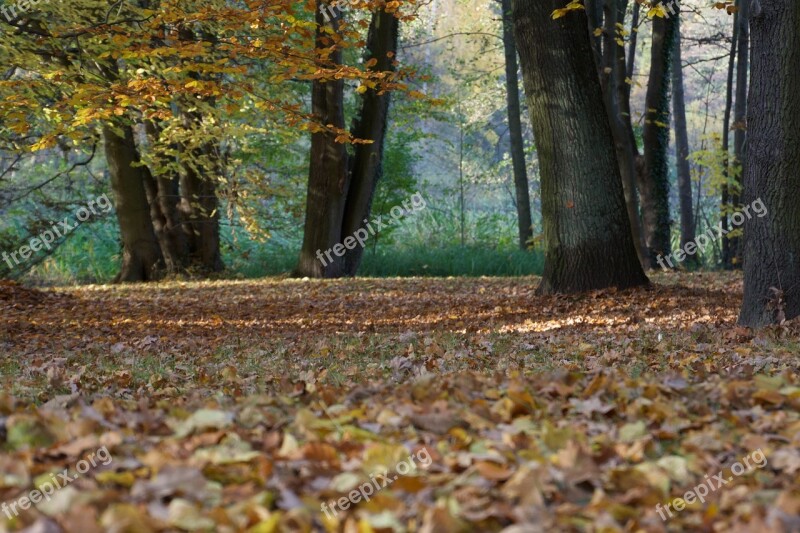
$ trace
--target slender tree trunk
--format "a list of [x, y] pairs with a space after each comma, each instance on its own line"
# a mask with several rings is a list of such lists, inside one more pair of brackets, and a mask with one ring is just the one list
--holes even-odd
[[[721, 149], [723, 153], [723, 177], [727, 180], [729, 173], [729, 148], [730, 122], [733, 100], [733, 90], [735, 66], [735, 61], [737, 52], [739, 27], [738, 20], [738, 13], [735, 12], [733, 22], [733, 34], [729, 59], [726, 89], [726, 101], [724, 110], [723, 121], [722, 144]], [[723, 233], [727, 233], [729, 229], [728, 212], [730, 208], [730, 190], [728, 185], [724, 182], [721, 193], [721, 211], [720, 215]], [[732, 260], [730, 248], [730, 240], [723, 235], [722, 240], [722, 268], [730, 269], [732, 265]], [[737, 0], [736, 4], [738, 8], [739, 1]]]
[[511, 18], [511, 0], [502, 0], [503, 39], [505, 55], [507, 107], [510, 143], [516, 196], [516, 205], [518, 218], [519, 244], [521, 249], [526, 250], [533, 236], [528, 177], [526, 166], [521, 120], [521, 111], [519, 91], [517, 53], [513, 30], [513, 22]]
[[577, 292], [609, 287], [630, 287], [648, 283], [635, 252], [608, 118], [604, 110], [603, 95], [592, 54], [586, 13], [577, 11], [554, 21], [550, 16], [553, 10], [564, 6], [560, 0], [513, 0], [513, 16], [523, 75], [541, 166], [542, 210], [546, 251], [543, 279], [539, 289], [540, 293]]
[[[676, 22], [676, 40], [672, 66], [673, 105], [676, 143], [677, 174], [680, 211], [680, 248], [695, 240], [695, 229], [693, 211], [691, 174], [689, 159], [689, 144], [687, 126], [683, 72], [682, 67], [680, 18]], [[697, 255], [688, 255], [687, 262], [697, 264], [698, 260]]]
[[752, 46], [751, 53], [751, 80], [747, 114], [749, 154], [745, 160], [743, 201], [746, 207], [761, 199], [768, 212], [764, 217], [755, 216], [745, 221], [744, 254], [744, 297], [739, 322], [745, 326], [757, 327], [800, 316], [800, 183], [800, 137], [797, 133], [800, 128], [800, 95], [798, 91], [800, 56], [800, 4], [795, 0], [761, 0], [752, 2], [750, 13]]
[[[365, 221], [369, 218], [376, 186], [382, 175], [382, 165], [391, 94], [389, 91], [381, 93], [374, 89], [369, 89], [362, 95], [360, 112], [353, 125], [351, 134], [358, 139], [372, 140], [371, 144], [355, 144], [354, 154], [349, 163], [351, 179], [343, 219], [342, 236], [353, 236], [359, 229], [365, 230]], [[378, 8], [373, 14], [368, 34], [365, 62], [373, 59], [377, 61], [373, 70], [394, 73], [399, 33], [399, 20], [394, 14]], [[363, 246], [357, 245], [347, 251], [344, 260], [344, 275], [355, 276], [361, 263], [364, 251]]]
[[645, 172], [640, 181], [644, 230], [651, 263], [660, 255], [666, 256], [671, 253], [669, 195], [669, 163], [668, 159], [670, 107], [670, 68], [677, 16], [666, 18], [657, 17], [653, 19], [650, 71], [645, 105], [646, 111], [643, 132]]
[[629, 97], [630, 93], [628, 88], [624, 45], [620, 46], [617, 41], [618, 24], [623, 24], [628, 0], [605, 0], [604, 11], [603, 56], [600, 70], [600, 76], [606, 110], [610, 123], [625, 196], [626, 208], [631, 227], [631, 231], [638, 258], [644, 268], [648, 268], [649, 261], [645, 252], [636, 187], [636, 159], [638, 151], [634, 144], [635, 140], [626, 127], [626, 121], [632, 133], [629, 110], [626, 114], [622, 109], [629, 109]]
[[[151, 217], [158, 242], [164, 259], [167, 273], [180, 273], [188, 266], [188, 246], [182, 226], [182, 218], [178, 207], [180, 195], [179, 188], [179, 177], [176, 172], [169, 175], [153, 175], [149, 167], [142, 167], [146, 193], [150, 207]], [[157, 126], [152, 121], [147, 121], [144, 126], [150, 143], [158, 142], [160, 133]], [[140, 146], [140, 153], [144, 148]]]
[[[218, 140], [207, 140], [199, 143], [189, 142], [180, 147], [182, 157], [180, 161], [181, 172], [179, 181], [181, 195], [180, 208], [183, 219], [182, 225], [188, 246], [189, 260], [189, 267], [204, 274], [219, 272], [224, 269], [220, 248], [219, 203], [217, 196], [217, 182], [222, 173], [222, 164]], [[208, 97], [199, 102], [183, 99], [179, 102], [184, 129], [195, 134], [195, 138], [209, 135], [203, 131], [203, 108], [195, 109], [201, 103], [211, 108], [215, 107], [215, 98]], [[218, 40], [215, 35], [201, 32], [199, 36], [192, 27], [181, 24], [178, 30], [180, 39], [187, 42], [195, 42], [200, 40], [214, 46]], [[200, 80], [210, 80], [209, 75], [192, 71], [189, 77]]]
[[[343, 256], [342, 234], [343, 216], [349, 185], [348, 163], [345, 145], [336, 141], [336, 134], [326, 130], [313, 133], [311, 138], [310, 161], [303, 244], [294, 274], [300, 277], [328, 278], [341, 277], [345, 272]], [[315, 80], [312, 84], [312, 112], [318, 123], [333, 126], [342, 130], [345, 126], [343, 96], [344, 82], [340, 78], [327, 81]], [[317, 25], [316, 42], [317, 49], [329, 48], [333, 44], [325, 29], [325, 22], [319, 8], [324, 0], [318, 0], [316, 14]], [[328, 58], [334, 66], [342, 63], [342, 52], [337, 47]], [[332, 24], [338, 31], [338, 22], [334, 20]]]
[[107, 124], [103, 129], [105, 152], [111, 178], [111, 184], [116, 202], [116, 210], [123, 247], [122, 266], [114, 281], [123, 282], [150, 281], [158, 278], [163, 270], [163, 258], [158, 244], [150, 215], [150, 208], [147, 197], [142, 167], [138, 166], [139, 158], [131, 126], [113, 127]]
[[605, 0], [585, 0], [585, 10], [587, 14], [588, 26], [590, 34], [590, 39], [593, 58], [599, 73], [602, 69], [602, 56], [603, 52], [601, 35], [597, 33], [598, 29], [602, 28], [603, 24], [603, 12]]
[[[640, 5], [638, 1], [634, 1], [632, 14], [631, 29], [631, 35], [630, 39], [626, 69], [628, 79], [633, 80], [638, 37], [638, 31], [640, 11]], [[626, 84], [628, 94], [628, 98], [630, 97], [631, 85], [630, 83]]]
[[[736, 95], [734, 113], [734, 163], [741, 167], [745, 159], [746, 135], [747, 89], [749, 70], [749, 16], [750, 0], [741, 1], [738, 13], [739, 25], [736, 77]], [[731, 237], [730, 242], [731, 267], [736, 268], [741, 268], [742, 251], [740, 237]], [[732, 197], [732, 204], [737, 211], [741, 206], [740, 193], [742, 189], [743, 177], [740, 172], [737, 180], [738, 186]]]
[[189, 253], [189, 264], [204, 273], [220, 272], [224, 269], [220, 249], [219, 214], [219, 204], [216, 193], [216, 179], [219, 169], [215, 167], [203, 169], [207, 172], [201, 174], [196, 162], [201, 158], [211, 161], [219, 157], [213, 146], [208, 143], [198, 150], [193, 151], [189, 158], [192, 162], [183, 165], [183, 173], [180, 178], [181, 199], [180, 208], [184, 221], [183, 226]]
[[[627, 58], [624, 57], [625, 50], [620, 50], [619, 61], [625, 61], [626, 65], [625, 69], [617, 72], [618, 97], [619, 115], [622, 121], [627, 139], [620, 141], [632, 151], [633, 169], [624, 171], [629, 174], [633, 171], [633, 178], [629, 178], [623, 172], [623, 180], [635, 182], [628, 187], [633, 191], [638, 191], [645, 172], [645, 166], [644, 159], [640, 152], [633, 126], [630, 101], [635, 67], [640, 7], [638, 2], [634, 1], [631, 26], [631, 35]], [[644, 268], [649, 269], [654, 265], [650, 260], [641, 214], [640, 196], [638, 192], [627, 199], [629, 215], [632, 220], [632, 231], [636, 240], [637, 253]], [[635, 222], [630, 213], [636, 212]], [[626, 2], [620, 0], [621, 4]]]

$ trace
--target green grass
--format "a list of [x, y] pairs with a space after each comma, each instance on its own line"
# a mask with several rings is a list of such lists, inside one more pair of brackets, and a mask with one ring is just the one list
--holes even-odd
[[[543, 267], [543, 255], [541, 251], [526, 252], [514, 249], [505, 250], [474, 247], [451, 246], [443, 248], [426, 248], [386, 246], [375, 251], [367, 250], [358, 276], [371, 277], [445, 277], [512, 276], [540, 275]], [[246, 278], [254, 278], [289, 274], [295, 266], [298, 253], [296, 249], [285, 248], [265, 251], [252, 260], [238, 265], [236, 261], [227, 263], [232, 266], [234, 272]]]

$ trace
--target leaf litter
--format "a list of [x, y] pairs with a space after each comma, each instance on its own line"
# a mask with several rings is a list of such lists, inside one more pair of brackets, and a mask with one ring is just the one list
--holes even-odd
[[[798, 382], [800, 327], [792, 322], [757, 333], [735, 325], [742, 281], [735, 273], [656, 275], [651, 289], [546, 297], [535, 295], [537, 278], [297, 280], [166, 282], [143, 286], [98, 286], [36, 290], [5, 282], [0, 287], [0, 377], [0, 502], [16, 501], [53, 473], [69, 469], [93, 450], [105, 445], [114, 459], [83, 474], [51, 497], [9, 519], [0, 512], [0, 531], [427, 531], [800, 531], [800, 386]], [[685, 493], [759, 448], [766, 455], [766, 467], [747, 472], [663, 522], [655, 510]], [[401, 459], [425, 449], [431, 465], [412, 470], [365, 500], [327, 516], [320, 505], [345, 497], [380, 470], [392, 471]]]

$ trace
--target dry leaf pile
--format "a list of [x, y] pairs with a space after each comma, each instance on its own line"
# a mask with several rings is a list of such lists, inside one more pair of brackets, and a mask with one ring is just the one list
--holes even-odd
[[[798, 326], [793, 323], [756, 333], [734, 325], [742, 282], [734, 274], [657, 277], [654, 289], [563, 297], [534, 296], [536, 279], [281, 281], [170, 283], [140, 287], [89, 287], [42, 292], [5, 283], [0, 288], [3, 395], [0, 400], [0, 502], [15, 501], [66, 468], [76, 478], [50, 498], [8, 520], [0, 510], [0, 531], [377, 531], [506, 531], [800, 531], [800, 402]], [[424, 450], [431, 460], [345, 510], [329, 516], [320, 509]], [[663, 522], [655, 510], [720, 472], [732, 481]], [[768, 464], [735, 477], [729, 468], [756, 450], [764, 451]], [[74, 466], [103, 446], [114, 459], [78, 475]]]

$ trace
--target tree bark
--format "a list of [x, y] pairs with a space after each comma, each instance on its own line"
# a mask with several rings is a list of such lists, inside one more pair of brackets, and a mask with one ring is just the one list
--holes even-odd
[[[224, 269], [220, 248], [219, 203], [217, 196], [217, 180], [223, 174], [219, 141], [210, 139], [190, 146], [184, 145], [179, 147], [180, 178], [179, 180], [181, 197], [179, 207], [183, 220], [182, 226], [188, 247], [188, 265], [190, 269], [205, 274], [220, 272]], [[213, 97], [204, 97], [201, 102], [191, 99], [181, 98], [178, 105], [185, 131], [195, 133], [195, 138], [209, 135], [203, 132], [203, 113], [201, 103], [213, 109], [216, 101]], [[181, 24], [178, 29], [179, 39], [188, 42], [202, 40], [214, 46], [217, 41], [216, 35], [201, 32], [199, 36], [191, 27]], [[194, 79], [210, 79], [208, 74], [190, 71], [189, 76]]]
[[505, 54], [506, 86], [508, 121], [511, 152], [515, 189], [516, 206], [518, 218], [519, 246], [522, 250], [526, 250], [533, 236], [529, 189], [522, 131], [518, 75], [517, 51], [513, 30], [513, 22], [511, 18], [511, 0], [502, 0], [503, 41]]
[[213, 145], [208, 143], [201, 148], [188, 156], [193, 162], [183, 165], [183, 172], [180, 178], [181, 201], [180, 208], [183, 218], [183, 227], [188, 245], [189, 265], [205, 274], [223, 271], [224, 267], [220, 251], [219, 204], [216, 192], [216, 178], [218, 171], [217, 166], [205, 169], [209, 174], [202, 175], [196, 161], [202, 156], [212, 161], [218, 157]]
[[584, 12], [574, 12], [554, 21], [550, 16], [553, 10], [564, 6], [560, 0], [513, 0], [513, 16], [523, 75], [541, 167], [542, 209], [545, 243], [545, 266], [539, 293], [564, 293], [586, 291], [613, 286], [623, 288], [649, 283], [635, 253], [608, 117], [604, 111], [603, 95], [592, 54], [587, 18]]
[[600, 75], [606, 111], [610, 122], [625, 198], [627, 212], [630, 223], [632, 236], [638, 257], [644, 269], [650, 267], [643, 237], [636, 186], [636, 160], [639, 155], [632, 129], [629, 100], [630, 92], [627, 74], [625, 48], [617, 43], [617, 24], [623, 24], [628, 0], [605, 0], [605, 9], [603, 45], [603, 60], [600, 70]]
[[741, 325], [756, 327], [800, 316], [800, 185], [800, 137], [796, 134], [800, 128], [800, 94], [797, 89], [800, 68], [800, 4], [795, 0], [762, 0], [752, 2], [750, 13], [751, 49], [751, 73], [747, 115], [749, 147], [744, 169], [744, 203], [747, 207], [760, 198], [768, 210], [767, 215], [744, 221], [744, 298], [739, 319]]
[[[142, 170], [147, 198], [150, 205], [150, 211], [155, 233], [164, 259], [167, 273], [178, 273], [184, 271], [188, 264], [188, 245], [182, 226], [182, 218], [178, 206], [180, 196], [179, 187], [179, 176], [172, 172], [168, 175], [153, 175], [149, 167], [143, 165]], [[144, 124], [146, 133], [150, 143], [158, 143], [160, 133], [157, 126], [152, 121], [148, 121]], [[144, 148], [140, 147], [140, 153]]]
[[[303, 244], [294, 274], [300, 277], [327, 278], [341, 277], [345, 272], [343, 254], [337, 255], [333, 249], [336, 245], [341, 246], [344, 209], [349, 187], [348, 159], [345, 144], [336, 141], [336, 134], [327, 130], [312, 133]], [[344, 83], [341, 78], [325, 81], [314, 80], [312, 84], [312, 112], [318, 124], [331, 125], [341, 130], [345, 127], [343, 96]], [[324, 29], [325, 22], [319, 8], [324, 0], [318, 0], [316, 14], [317, 25], [316, 42], [317, 49], [329, 48], [332, 44]], [[334, 65], [341, 65], [343, 52], [337, 48], [330, 55], [328, 59]], [[338, 23], [335, 19], [332, 23], [338, 31]]]
[[[381, 92], [374, 89], [369, 89], [362, 95], [360, 112], [353, 125], [351, 133], [357, 139], [371, 140], [372, 144], [355, 144], [353, 157], [349, 160], [350, 176], [350, 186], [345, 207], [342, 231], [342, 236], [351, 236], [358, 230], [366, 227], [365, 221], [370, 216], [373, 198], [377, 184], [382, 176], [382, 165], [391, 95], [388, 91]], [[394, 72], [399, 34], [399, 19], [392, 13], [379, 8], [373, 13], [368, 35], [365, 62], [371, 59], [378, 60], [373, 70], [387, 72]], [[364, 251], [363, 247], [359, 245], [346, 252], [344, 259], [344, 275], [355, 276], [361, 263]]]
[[[736, 92], [734, 112], [734, 163], [741, 167], [745, 159], [746, 135], [747, 89], [749, 70], [749, 16], [750, 0], [740, 2], [738, 14], [738, 43], [736, 77]], [[731, 237], [730, 244], [731, 267], [736, 268], [742, 268], [741, 237]], [[738, 186], [731, 199], [734, 209], [738, 210], [741, 206], [742, 174], [740, 173], [737, 179]]]
[[[723, 176], [726, 181], [729, 175], [729, 151], [730, 121], [733, 103], [733, 90], [736, 54], [737, 54], [739, 25], [738, 12], [734, 14], [733, 25], [733, 34], [730, 52], [726, 88], [726, 100], [723, 117], [722, 145], [721, 149], [723, 153]], [[729, 231], [729, 223], [728, 214], [731, 196], [729, 187], [727, 183], [723, 183], [721, 194], [721, 219], [722, 229], [725, 234]], [[732, 265], [732, 259], [730, 249], [730, 240], [723, 235], [721, 244], [722, 250], [722, 256], [721, 260], [723, 268], [730, 269]], [[739, 0], [737, 0], [735, 7], [739, 8]]]
[[115, 281], [124, 282], [151, 281], [159, 278], [163, 269], [163, 257], [157, 241], [150, 214], [150, 208], [145, 188], [145, 181], [142, 167], [135, 165], [140, 163], [131, 126], [119, 126], [105, 125], [103, 129], [104, 147], [116, 203], [116, 210], [123, 247], [122, 264]]
[[643, 132], [645, 174], [640, 177], [640, 189], [642, 205], [644, 231], [651, 265], [659, 255], [667, 255], [671, 253], [669, 195], [669, 163], [668, 159], [670, 107], [670, 68], [677, 16], [670, 16], [669, 18], [655, 17], [653, 21], [650, 70], [645, 105], [646, 111]]
[[[676, 22], [676, 40], [672, 66], [673, 105], [676, 143], [677, 175], [680, 210], [680, 248], [695, 240], [695, 232], [690, 165], [689, 160], [689, 146], [686, 115], [684, 80], [682, 67], [680, 18]], [[697, 264], [698, 260], [697, 255], [687, 255], [687, 263]]]

